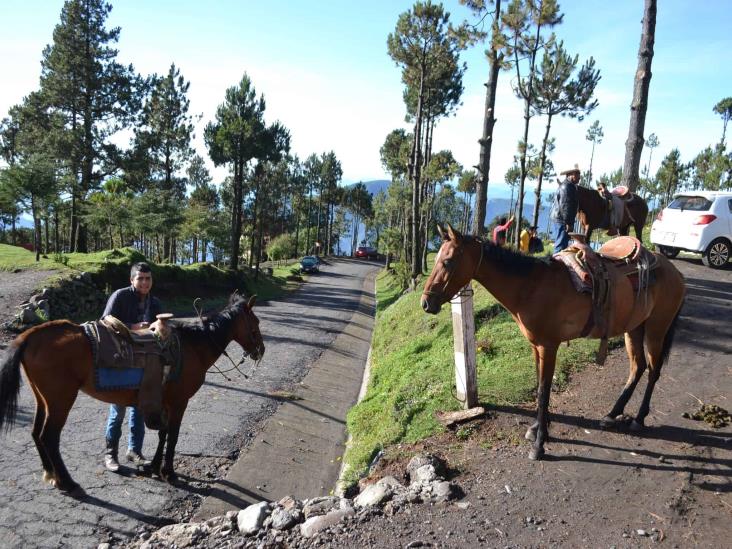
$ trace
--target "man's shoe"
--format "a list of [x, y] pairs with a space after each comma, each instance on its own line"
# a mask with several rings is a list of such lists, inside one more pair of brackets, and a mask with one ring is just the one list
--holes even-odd
[[150, 464], [150, 462], [144, 458], [142, 454], [130, 449], [127, 451], [126, 456], [127, 461], [137, 466], [146, 466]]
[[118, 472], [119, 468], [119, 464], [116, 455], [110, 453], [106, 453], [104, 457], [104, 464], [106, 469], [112, 472]]

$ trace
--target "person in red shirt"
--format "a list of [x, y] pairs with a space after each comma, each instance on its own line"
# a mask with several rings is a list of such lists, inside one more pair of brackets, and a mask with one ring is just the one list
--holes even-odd
[[494, 228], [493, 233], [493, 242], [497, 245], [501, 246], [505, 245], [506, 239], [507, 231], [510, 227], [514, 221], [514, 216], [511, 216], [508, 222], [504, 216], [499, 220], [499, 224]]

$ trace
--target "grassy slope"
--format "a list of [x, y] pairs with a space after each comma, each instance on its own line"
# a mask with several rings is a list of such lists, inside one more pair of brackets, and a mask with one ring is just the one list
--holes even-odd
[[[401, 442], [413, 442], [443, 430], [433, 415], [437, 410], [459, 410], [462, 404], [453, 397], [454, 387], [453, 341], [450, 308], [446, 305], [438, 315], [426, 315], [419, 304], [420, 294], [413, 292], [399, 298], [391, 276], [383, 271], [377, 279], [377, 297], [379, 304], [372, 344], [371, 375], [365, 399], [349, 411], [347, 422], [352, 439], [345, 457], [349, 481], [353, 481], [382, 447]], [[532, 399], [535, 381], [535, 370], [532, 351], [509, 313], [481, 286], [475, 283], [474, 309], [476, 317], [477, 369], [480, 401], [482, 405], [522, 403]], [[568, 347], [563, 345], [560, 349], [556, 377], [556, 384], [563, 385], [569, 372], [593, 359], [598, 344], [589, 340], [576, 340]], [[394, 303], [382, 309], [382, 303]]]

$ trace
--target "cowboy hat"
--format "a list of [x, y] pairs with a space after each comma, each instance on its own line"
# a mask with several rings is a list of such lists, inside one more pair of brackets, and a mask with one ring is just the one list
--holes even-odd
[[578, 164], [575, 164], [574, 168], [568, 169], [564, 171], [560, 172], [560, 175], [569, 175], [575, 173], [580, 174], [581, 172], [580, 168], [579, 168]]

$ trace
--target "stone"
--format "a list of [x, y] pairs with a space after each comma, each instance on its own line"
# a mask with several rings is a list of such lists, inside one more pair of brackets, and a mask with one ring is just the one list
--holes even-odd
[[36, 313], [35, 306], [30, 305], [23, 308], [19, 314], [20, 320], [22, 324], [34, 324], [40, 322], [40, 319]]
[[270, 515], [269, 503], [265, 501], [253, 504], [240, 511], [237, 516], [237, 524], [239, 532], [246, 535], [250, 535], [257, 532], [262, 526], [265, 519]]
[[379, 480], [376, 484], [380, 485], [387, 486], [392, 489], [393, 493], [403, 493], [406, 491], [406, 487], [399, 482], [395, 477], [391, 476], [385, 476]]
[[277, 505], [281, 507], [286, 510], [297, 508], [299, 509], [300, 507], [299, 503], [293, 497], [289, 496], [285, 496], [277, 502]]
[[302, 514], [298, 508], [290, 509], [285, 509], [277, 507], [272, 513], [270, 517], [271, 521], [271, 528], [278, 530], [287, 530], [291, 528], [301, 520]]
[[303, 513], [306, 519], [308, 519], [314, 516], [324, 515], [340, 506], [340, 498], [333, 496], [322, 496], [314, 498], [305, 501], [303, 508]]
[[427, 464], [422, 466], [415, 470], [411, 477], [412, 482], [432, 482], [438, 478], [434, 465], [430, 464]]
[[358, 508], [365, 507], [375, 506], [380, 504], [384, 501], [389, 499], [393, 493], [391, 486], [376, 483], [368, 486], [354, 499], [354, 506]]
[[300, 527], [300, 532], [303, 537], [310, 538], [316, 535], [321, 531], [336, 525], [337, 524], [346, 517], [355, 515], [355, 511], [351, 508], [341, 509], [332, 511], [324, 515], [309, 517]]
[[196, 546], [198, 540], [208, 534], [209, 529], [204, 523], [180, 523], [166, 526], [153, 533], [151, 537], [144, 543], [149, 547], [153, 547], [157, 544], [161, 544], [166, 547], [175, 546], [181, 548]]
[[407, 466], [407, 475], [412, 483], [415, 479], [415, 472], [422, 467], [426, 465], [431, 465], [434, 469], [437, 476], [444, 477], [444, 464], [436, 457], [429, 454], [418, 454], [411, 459]]
[[99, 545], [98, 543], [97, 549], [110, 549], [110, 544], [108, 543], [100, 543]]
[[447, 481], [432, 482], [432, 499], [436, 502], [442, 502], [449, 501], [454, 495], [453, 485]]

